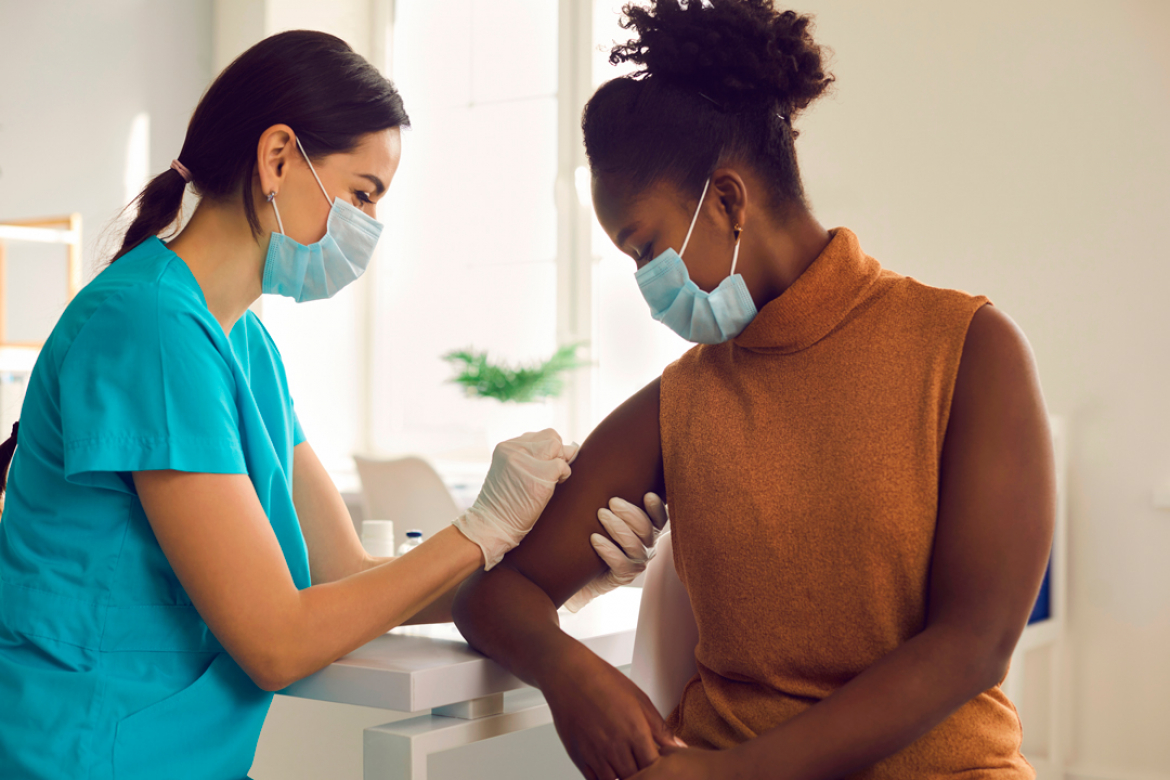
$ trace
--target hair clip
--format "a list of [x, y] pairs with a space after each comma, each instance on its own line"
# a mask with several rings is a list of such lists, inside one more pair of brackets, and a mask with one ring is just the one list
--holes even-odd
[[721, 111], [724, 110], [722, 105], [716, 101], [712, 98], [701, 92], [698, 92], [699, 96], [705, 99], [711, 103], [717, 108]]

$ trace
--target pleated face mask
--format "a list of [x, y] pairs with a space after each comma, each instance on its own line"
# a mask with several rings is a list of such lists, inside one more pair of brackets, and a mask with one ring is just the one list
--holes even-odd
[[[271, 234], [263, 276], [263, 293], [277, 294], [302, 302], [329, 298], [359, 277], [368, 266], [383, 228], [383, 224], [340, 198], [332, 198], [326, 233], [318, 242], [305, 246], [286, 236], [273, 192], [268, 198], [275, 211], [279, 232]], [[330, 198], [297, 137], [296, 142], [328, 203]]]
[[699, 288], [691, 279], [682, 257], [695, 226], [710, 180], [708, 178], [680, 252], [666, 250], [636, 272], [635, 276], [642, 294], [649, 305], [654, 319], [663, 323], [688, 341], [703, 344], [718, 344], [737, 337], [756, 316], [757, 310], [742, 276], [735, 273], [739, 248], [738, 235], [734, 248], [730, 274], [710, 293]]

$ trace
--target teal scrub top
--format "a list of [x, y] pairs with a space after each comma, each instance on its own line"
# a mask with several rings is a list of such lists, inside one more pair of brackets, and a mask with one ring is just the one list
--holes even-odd
[[249, 311], [225, 337], [188, 266], [159, 239], [151, 237], [100, 273], [68, 306], [37, 359], [26, 396], [0, 531], [0, 778], [173, 778], [246, 778], [272, 695], [257, 687], [220, 645], [196, 611], [159, 546], [135, 490], [131, 472], [157, 469], [249, 475], [278, 539], [297, 588], [310, 586], [308, 556], [292, 500], [293, 447], [304, 439], [294, 411], [280, 354], [260, 320]]

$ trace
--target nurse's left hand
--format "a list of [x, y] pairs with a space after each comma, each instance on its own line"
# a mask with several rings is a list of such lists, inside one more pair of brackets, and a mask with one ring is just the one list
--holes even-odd
[[661, 757], [654, 763], [633, 776], [632, 780], [747, 780], [732, 763], [731, 751], [717, 751], [694, 748], [682, 748], [667, 746], [660, 750]]
[[556, 486], [571, 475], [570, 463], [575, 459], [580, 445], [564, 444], [555, 430], [548, 429], [538, 432], [525, 434], [498, 444], [493, 452], [492, 461], [486, 480], [474, 504], [453, 523], [469, 539], [479, 545], [484, 555], [485, 571], [493, 568], [507, 552], [517, 546], [535, 523], [552, 496]]
[[618, 497], [611, 498], [608, 508], [599, 509], [598, 518], [610, 537], [595, 533], [591, 537], [591, 543], [598, 556], [609, 566], [609, 570], [597, 577], [568, 599], [564, 606], [572, 612], [576, 612], [598, 596], [624, 585], [628, 585], [644, 572], [655, 551], [655, 545], [669, 518], [667, 507], [660, 497], [654, 493], [647, 493], [644, 498], [646, 511]]

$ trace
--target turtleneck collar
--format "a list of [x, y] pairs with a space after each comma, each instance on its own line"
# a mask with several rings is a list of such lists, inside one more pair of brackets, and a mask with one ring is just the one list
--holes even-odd
[[856, 234], [846, 228], [840, 227], [829, 231], [832, 239], [822, 252], [794, 283], [777, 298], [766, 304], [744, 331], [732, 341], [736, 346], [750, 350], [784, 354], [798, 352], [808, 348], [828, 335], [865, 296], [883, 270], [877, 260], [862, 253]]

